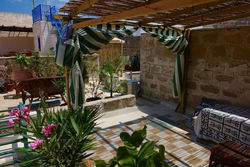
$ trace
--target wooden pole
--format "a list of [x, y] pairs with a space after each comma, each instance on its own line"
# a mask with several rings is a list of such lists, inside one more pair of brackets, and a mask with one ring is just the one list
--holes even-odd
[[69, 87], [69, 71], [70, 71], [68, 67], [66, 65], [65, 68], [65, 75], [66, 89], [66, 93], [67, 101], [68, 109], [72, 109], [70, 98]]
[[183, 80], [181, 92], [180, 101], [180, 112], [183, 113], [185, 112], [186, 92], [187, 82], [188, 66], [188, 58], [190, 55], [190, 29], [188, 29], [186, 33], [186, 38], [188, 42], [188, 45], [184, 53], [184, 69]]

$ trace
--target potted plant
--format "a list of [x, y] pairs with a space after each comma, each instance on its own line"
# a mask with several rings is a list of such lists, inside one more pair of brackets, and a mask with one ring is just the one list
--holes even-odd
[[156, 142], [154, 141], [148, 141], [144, 143], [142, 142], [145, 140], [146, 136], [146, 125], [142, 130], [138, 130], [136, 131], [131, 135], [125, 132], [120, 133], [120, 137], [124, 145], [124, 146], [119, 147], [117, 151], [117, 155], [113, 158], [107, 163], [105, 161], [101, 160], [95, 160], [96, 167], [150, 167], [169, 167], [169, 166], [166, 161], [165, 154], [165, 149], [163, 145], [159, 145], [158, 148], [158, 152], [155, 148]]
[[19, 110], [13, 110], [10, 112], [10, 116], [15, 116], [15, 120], [9, 120], [9, 126], [14, 126], [16, 129], [26, 133], [22, 133], [22, 135], [30, 140], [24, 144], [29, 144], [29, 148], [19, 149], [17, 152], [25, 153], [26, 156], [19, 162], [19, 165], [24, 166], [34, 166], [39, 167], [50, 166], [79, 167], [84, 166], [82, 160], [93, 154], [88, 151], [95, 149], [94, 148], [95, 145], [92, 137], [90, 137], [96, 124], [96, 120], [100, 117], [100, 108], [85, 108], [79, 108], [75, 110], [68, 110], [48, 111], [46, 107], [42, 101], [43, 110], [43, 114], [41, 110], [37, 110], [35, 118], [31, 117], [26, 107]]

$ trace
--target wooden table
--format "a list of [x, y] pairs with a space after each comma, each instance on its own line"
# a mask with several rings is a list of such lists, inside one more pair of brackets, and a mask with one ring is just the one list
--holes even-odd
[[211, 151], [210, 162], [209, 166], [212, 167], [213, 167], [219, 164], [222, 166], [233, 167], [249, 167], [250, 165], [250, 147], [245, 146], [237, 144], [233, 142], [229, 141], [222, 141], [222, 142], [214, 146]]

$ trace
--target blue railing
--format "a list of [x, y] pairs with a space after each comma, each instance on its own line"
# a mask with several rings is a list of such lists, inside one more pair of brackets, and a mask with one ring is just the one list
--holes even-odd
[[61, 39], [62, 36], [62, 32], [61, 31], [62, 27], [62, 23], [61, 20], [55, 19], [53, 16], [53, 15], [58, 13], [58, 10], [54, 7], [56, 6], [51, 7], [50, 5], [45, 5], [41, 4], [39, 5], [35, 8], [32, 11], [33, 23], [37, 22], [38, 21], [43, 21], [41, 20], [50, 21], [52, 24], [52, 26], [55, 26], [57, 30], [58, 34], [58, 35]]
[[45, 5], [41, 4], [39, 5], [35, 8], [32, 10], [32, 14], [33, 22], [34, 23], [38, 21], [44, 20], [49, 21], [51, 21], [51, 16], [50, 18], [51, 12], [51, 6], [49, 5]]

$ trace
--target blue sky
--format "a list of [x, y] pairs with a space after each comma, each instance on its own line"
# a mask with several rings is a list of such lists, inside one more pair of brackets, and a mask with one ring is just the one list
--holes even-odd
[[[31, 13], [33, 6], [33, 1], [31, 0], [0, 0], [0, 12], [5, 12], [20, 13], [31, 14]], [[47, 0], [47, 4], [54, 6], [58, 9], [65, 4], [68, 0]], [[35, 3], [37, 5], [42, 3], [44, 5], [46, 0], [36, 0]]]

